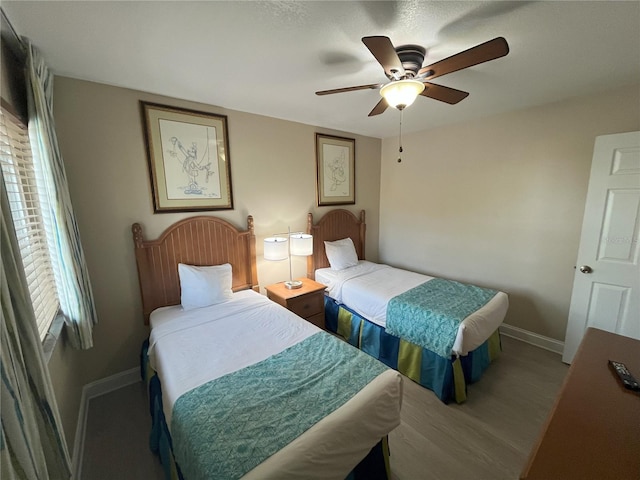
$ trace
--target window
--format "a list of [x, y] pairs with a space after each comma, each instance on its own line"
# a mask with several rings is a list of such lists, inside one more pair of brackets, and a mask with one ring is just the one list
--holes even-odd
[[50, 251], [51, 246], [49, 242], [47, 233], [52, 231], [50, 210], [43, 181], [32, 156], [27, 129], [22, 123], [4, 109], [0, 109], [0, 162], [26, 276], [30, 294], [36, 317], [40, 340], [44, 339], [59, 309], [58, 292], [56, 286], [54, 257]]

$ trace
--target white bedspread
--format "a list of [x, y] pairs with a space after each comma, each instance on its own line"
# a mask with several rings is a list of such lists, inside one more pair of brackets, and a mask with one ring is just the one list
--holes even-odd
[[[372, 322], [383, 327], [386, 323], [387, 304], [392, 298], [434, 278], [429, 276], [377, 263], [361, 260], [357, 266], [338, 271], [326, 268], [316, 270], [315, 275], [317, 281], [328, 286], [327, 294], [339, 303], [346, 305], [354, 311]], [[503, 292], [499, 292], [487, 304], [463, 320], [459, 327], [452, 351], [454, 355], [466, 355], [486, 341], [502, 322], [508, 309], [508, 296]]]
[[[317, 327], [254, 291], [248, 290], [235, 293], [232, 300], [214, 306], [185, 311], [179, 306], [159, 308], [151, 314], [150, 321], [152, 327], [149, 345], [149, 359], [162, 384], [163, 406], [167, 424], [171, 428], [171, 414], [175, 401], [184, 393], [202, 384], [265, 359], [301, 341], [319, 331]], [[246, 475], [245, 479], [343, 478], [378, 441], [400, 423], [402, 384], [401, 376], [392, 370], [387, 370], [340, 408], [319, 422], [289, 445], [275, 454]]]

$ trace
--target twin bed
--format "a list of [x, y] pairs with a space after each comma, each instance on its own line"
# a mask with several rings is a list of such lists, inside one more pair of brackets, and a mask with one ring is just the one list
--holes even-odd
[[313, 234], [314, 254], [308, 258], [307, 276], [328, 286], [325, 301], [325, 323], [328, 330], [336, 333], [347, 341], [434, 392], [445, 403], [453, 400], [460, 403], [466, 400], [466, 386], [478, 380], [491, 362], [500, 352], [499, 328], [508, 310], [508, 298], [506, 293], [437, 278], [366, 261], [365, 256], [365, 213], [361, 210], [359, 218], [347, 210], [338, 209], [327, 212], [315, 225], [312, 213], [308, 215], [307, 233]]
[[161, 458], [167, 478], [192, 480], [207, 479], [389, 479], [387, 434], [401, 423], [402, 378], [398, 371], [433, 391], [444, 402], [465, 400], [467, 384], [477, 380], [500, 350], [498, 328], [509, 304], [505, 294], [475, 287], [452, 293], [449, 283], [436, 293], [452, 305], [451, 298], [478, 296], [478, 307], [452, 326], [444, 319], [439, 328], [450, 331], [433, 339], [432, 333], [414, 330], [415, 321], [391, 326], [386, 313], [407, 309], [395, 299], [424, 287], [433, 288], [438, 279], [365, 261], [365, 232], [364, 211], [357, 217], [345, 209], [328, 211], [316, 225], [308, 215], [308, 233], [313, 234], [314, 252], [308, 260], [308, 276], [328, 286], [324, 307], [327, 333], [258, 293], [258, 287], [253, 219], [248, 217], [246, 231], [212, 215], [184, 219], [166, 229], [157, 240], [145, 240], [140, 224], [132, 226], [145, 322], [151, 324], [151, 332], [141, 354], [141, 370], [148, 387], [152, 420], [151, 447]]
[[257, 293], [255, 241], [251, 216], [244, 232], [218, 217], [200, 216], [181, 221], [168, 228], [157, 240], [145, 241], [140, 224], [132, 226], [145, 320], [151, 323], [151, 333], [141, 355], [143, 376], [148, 383], [152, 424], [151, 446], [162, 460], [167, 478], [210, 479], [389, 478], [387, 434], [399, 424], [403, 380], [398, 373]]

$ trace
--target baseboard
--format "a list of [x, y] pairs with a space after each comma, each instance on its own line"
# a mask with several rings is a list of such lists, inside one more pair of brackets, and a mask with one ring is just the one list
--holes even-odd
[[96, 381], [85, 385], [82, 390], [77, 424], [72, 459], [72, 479], [76, 480], [80, 480], [81, 476], [83, 454], [89, 401], [93, 398], [106, 394], [113, 391], [141, 381], [140, 372], [140, 368], [133, 368]]
[[509, 337], [514, 338], [543, 349], [551, 351], [560, 355], [562, 355], [564, 348], [564, 342], [544, 336], [513, 326], [506, 324], [502, 324], [499, 329], [501, 334]]

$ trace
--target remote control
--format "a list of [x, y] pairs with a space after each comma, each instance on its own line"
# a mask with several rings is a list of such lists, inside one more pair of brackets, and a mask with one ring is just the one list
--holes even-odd
[[640, 384], [631, 374], [627, 368], [625, 364], [615, 361], [609, 360], [609, 363], [613, 368], [617, 374], [620, 378], [625, 388], [636, 391], [640, 391]]

